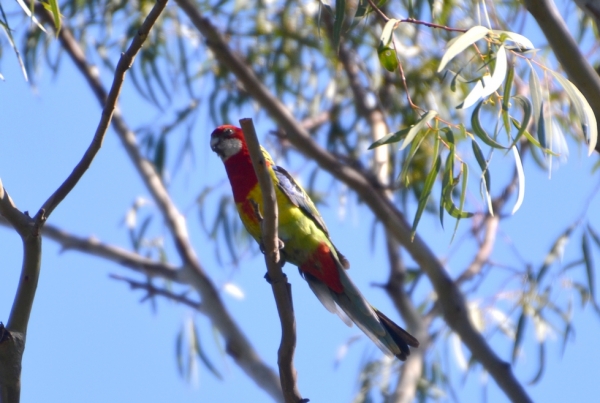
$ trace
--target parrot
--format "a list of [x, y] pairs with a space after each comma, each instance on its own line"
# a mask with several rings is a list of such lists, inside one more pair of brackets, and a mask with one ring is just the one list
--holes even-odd
[[[297, 266], [301, 275], [314, 293], [327, 310], [338, 315], [349, 327], [354, 322], [385, 354], [396, 357], [404, 362], [410, 353], [409, 346], [417, 348], [419, 344], [418, 340], [368, 303], [347, 274], [349, 262], [332, 243], [325, 223], [314, 204], [305, 191], [286, 170], [276, 165], [265, 149], [261, 147], [264, 158], [275, 189], [278, 211], [278, 233], [281, 243], [281, 258], [285, 261]], [[261, 245], [262, 195], [242, 129], [232, 125], [221, 125], [211, 133], [210, 147], [222, 160], [232, 189], [234, 201], [243, 225], [253, 238]]]

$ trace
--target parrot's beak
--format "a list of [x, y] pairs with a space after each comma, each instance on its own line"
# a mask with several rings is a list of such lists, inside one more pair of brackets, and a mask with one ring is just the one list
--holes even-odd
[[215, 137], [212, 137], [210, 142], [210, 146], [213, 152], [218, 153], [218, 149], [217, 147], [219, 142], [220, 142], [219, 138]]

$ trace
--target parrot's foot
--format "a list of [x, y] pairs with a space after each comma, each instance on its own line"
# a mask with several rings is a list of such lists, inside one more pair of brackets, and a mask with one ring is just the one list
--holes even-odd
[[[285, 248], [285, 244], [279, 237], [278, 240], [278, 248], [280, 251], [284, 249]], [[259, 248], [262, 254], [265, 254], [265, 247], [263, 242], [261, 241], [259, 244]]]
[[[273, 284], [273, 281], [270, 276], [268, 272], [264, 275], [265, 280], [270, 284]], [[287, 281], [287, 275], [285, 273], [281, 273], [283, 274], [283, 278]]]

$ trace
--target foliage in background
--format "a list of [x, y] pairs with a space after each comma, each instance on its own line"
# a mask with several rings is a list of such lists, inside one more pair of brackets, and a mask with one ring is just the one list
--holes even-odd
[[[481, 227], [466, 235], [457, 232], [461, 221], [514, 215], [526, 196], [523, 160], [529, 156], [550, 174], [558, 161], [568, 157], [567, 143], [578, 143], [591, 154], [597, 143], [597, 119], [583, 95], [562, 73], [546, 50], [518, 32], [528, 17], [517, 1], [499, 3], [472, 1], [384, 1], [375, 8], [365, 0], [324, 3], [312, 1], [197, 1], [197, 8], [211, 17], [229, 43], [320, 144], [352, 166], [375, 173], [377, 166], [373, 150], [384, 146], [388, 161], [385, 184], [374, 173], [372, 180], [388, 190], [400, 210], [412, 212], [413, 237], [423, 216], [433, 215], [463, 243], [466, 236], [477, 237]], [[205, 142], [207, 127], [228, 122], [236, 123], [242, 111], [253, 110], [259, 120], [267, 117], [226, 66], [219, 65], [202, 38], [176, 4], [170, 5], [153, 31], [131, 72], [131, 81], [138, 94], [148, 102], [149, 116], [136, 130], [142, 154], [153, 164], [167, 186], [175, 176], [185, 174], [184, 161], [195, 161], [196, 138]], [[539, 346], [540, 368], [532, 382], [537, 382], [543, 373], [547, 337], [551, 331], [560, 334], [564, 346], [572, 333], [572, 305], [565, 291], [598, 310], [594, 281], [593, 250], [600, 247], [600, 235], [583, 216], [560, 235], [546, 256], [506, 272], [505, 287], [482, 303], [470, 305], [472, 317], [486, 335], [501, 331], [513, 344], [512, 362], [516, 362], [525, 337], [535, 338]], [[70, 0], [45, 4], [54, 17], [56, 30], [68, 28], [105, 78], [112, 76], [115, 61], [153, 3], [147, 0], [133, 1], [112, 0], [90, 1]], [[228, 185], [203, 183], [197, 199], [199, 224], [215, 241], [215, 252], [222, 263], [240, 262], [250, 253], [256, 253], [232, 208]], [[1, 8], [0, 23], [24, 73], [35, 84], [35, 74], [47, 68], [58, 75], [64, 54], [54, 37], [46, 33], [30, 12], [34, 9], [19, 1], [21, 14]], [[296, 164], [297, 172], [311, 172], [308, 186], [316, 202], [347, 203], [343, 188], [318, 186], [318, 171], [311, 162], [293, 159], [284, 134], [276, 126], [264, 141], [277, 159]], [[160, 231], [150, 225], [155, 210], [136, 220], [143, 203], [134, 204], [126, 219], [133, 251], [167, 262]], [[217, 377], [220, 371], [204, 357], [195, 324], [185, 321], [176, 344], [180, 372], [189, 379], [195, 356]], [[384, 372], [397, 370], [398, 364], [384, 359], [364, 363], [356, 402], [367, 402], [375, 389], [386, 397], [392, 387]], [[423, 400], [454, 393], [442, 369], [446, 364], [439, 354], [427, 354], [418, 393]], [[372, 124], [356, 98], [355, 85], [363, 87], [366, 111], [382, 111], [390, 133], [374, 139]], [[581, 258], [572, 262], [560, 261], [565, 242], [574, 238], [581, 244]], [[434, 296], [413, 301], [424, 317], [439, 317]], [[492, 168], [492, 159], [514, 164], [514, 175], [497, 176]], [[462, 291], [474, 297], [493, 264], [487, 262], [481, 278]], [[437, 327], [431, 329], [432, 349], [436, 340], [452, 338], [450, 330]], [[404, 284], [410, 295], [422, 278], [415, 270]], [[584, 270], [586, 283], [568, 281], [567, 272]], [[579, 38], [595, 36], [583, 14]], [[343, 54], [348, 56], [356, 70], [354, 78], [344, 73]], [[218, 206], [215, 218], [202, 214], [207, 205]], [[325, 197], [330, 188], [338, 190], [334, 196]], [[516, 192], [511, 208], [505, 203]], [[456, 220], [448, 224], [447, 215]]]

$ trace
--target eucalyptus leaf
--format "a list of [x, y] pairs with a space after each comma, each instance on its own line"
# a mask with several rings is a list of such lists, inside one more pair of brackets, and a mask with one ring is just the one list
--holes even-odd
[[437, 72], [441, 72], [445, 67], [454, 57], [479, 40], [485, 37], [490, 31], [488, 28], [481, 26], [474, 26], [454, 40], [448, 47], [440, 62]]
[[390, 45], [392, 38], [393, 32], [399, 22], [399, 20], [395, 19], [391, 19], [386, 22], [386, 23], [380, 37], [380, 41], [378, 47], [381, 48], [387, 47]]
[[390, 133], [379, 139], [369, 146], [369, 150], [386, 144], [390, 144], [398, 142], [406, 137], [409, 132], [412, 128], [406, 128], [399, 131], [392, 133]]
[[411, 231], [411, 240], [414, 238], [419, 221], [428, 201], [433, 185], [434, 184], [440, 169], [441, 165], [441, 157], [438, 155], [435, 161], [431, 170], [428, 174], [424, 183], [423, 189], [419, 198], [418, 204], [417, 211], [414, 218]]
[[400, 148], [401, 151], [406, 148], [426, 124], [438, 114], [437, 111], [430, 110], [419, 119], [415, 124], [411, 126]]
[[529, 39], [522, 35], [514, 32], [509, 31], [497, 30], [492, 30], [491, 32], [498, 35], [503, 36], [507, 39], [517, 44], [522, 49], [532, 50], [535, 49], [532, 43]]
[[560, 83], [565, 90], [570, 100], [581, 123], [582, 130], [585, 137], [588, 142], [588, 155], [591, 155], [596, 146], [598, 133], [597, 126], [597, 121], [593, 111], [587, 100], [575, 85], [570, 81], [556, 72], [550, 70], [550, 72]]
[[346, 0], [336, 0], [335, 15], [333, 30], [333, 39], [332, 37], [333, 47], [334, 51], [337, 53], [339, 45], [341, 38], [341, 33], [345, 15], [346, 4]]
[[516, 146], [513, 146], [512, 149], [515, 161], [515, 167], [517, 172], [518, 182], [518, 191], [517, 200], [511, 212], [514, 215], [522, 205], [524, 199], [525, 189], [525, 178], [521, 159], [518, 151]]
[[506, 148], [491, 138], [489, 136], [486, 132], [481, 125], [479, 116], [479, 112], [483, 103], [481, 100], [475, 109], [472, 114], [471, 119], [472, 128], [475, 134], [487, 145], [494, 148], [502, 149], [506, 149]]

